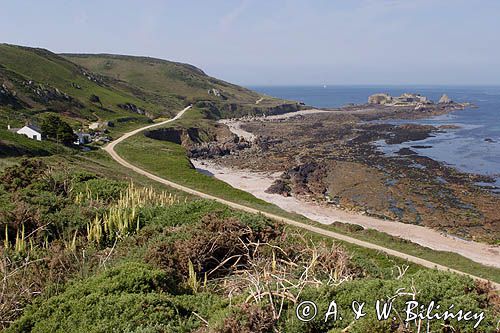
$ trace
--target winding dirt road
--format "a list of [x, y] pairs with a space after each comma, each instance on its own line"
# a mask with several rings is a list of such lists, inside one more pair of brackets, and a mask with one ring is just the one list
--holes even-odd
[[[359, 246], [379, 251], [408, 261], [428, 268], [434, 268], [439, 270], [448, 271], [463, 275], [469, 276], [475, 279], [486, 281], [485, 279], [466, 273], [423, 259], [397, 251], [327, 230], [273, 214], [265, 212], [201, 192], [162, 178], [136, 166], [128, 162], [118, 155], [114, 150], [115, 146], [130, 137], [147, 129], [173, 122], [181, 117], [192, 106], [188, 106], [177, 114], [174, 118], [158, 123], [146, 126], [132, 131], [111, 142], [103, 148], [116, 161], [123, 166], [160, 183], [185, 192], [205, 199], [213, 200], [239, 210], [251, 213], [259, 213], [272, 219], [328, 237], [344, 241]], [[493, 286], [500, 291], [500, 284], [492, 282]]]

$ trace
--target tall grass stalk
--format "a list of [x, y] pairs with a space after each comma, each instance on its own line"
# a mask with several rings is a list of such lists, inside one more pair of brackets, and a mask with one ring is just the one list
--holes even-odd
[[5, 228], [5, 233], [4, 244], [4, 248], [7, 249], [10, 247], [8, 233], [8, 227], [6, 223]]
[[[145, 207], [170, 206], [179, 202], [176, 196], [165, 192], [158, 192], [151, 188], [136, 188], [133, 183], [130, 183], [126, 190], [122, 191], [117, 202], [113, 205], [101, 216], [97, 214], [94, 220], [87, 225], [87, 237], [89, 241], [93, 241], [97, 243], [104, 241], [112, 241], [119, 237], [123, 237], [138, 231], [141, 227], [139, 211]], [[85, 197], [81, 197], [77, 195], [78, 200], [84, 200], [92, 197], [92, 193], [87, 192]]]
[[15, 252], [20, 254], [25, 252], [27, 248], [26, 244], [25, 235], [25, 227], [23, 223], [21, 233], [18, 228], [16, 235], [15, 248], [14, 246]]

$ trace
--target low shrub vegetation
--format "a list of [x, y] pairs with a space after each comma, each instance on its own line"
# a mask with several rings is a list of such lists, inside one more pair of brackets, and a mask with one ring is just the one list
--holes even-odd
[[[217, 203], [205, 200], [182, 200], [167, 192], [102, 178], [95, 174], [71, 170], [63, 165], [53, 166], [32, 158], [5, 170], [0, 176], [1, 260], [0, 325], [7, 332], [335, 332], [419, 332], [429, 327], [431, 331], [456, 332], [494, 332], [500, 304], [498, 297], [488, 285], [477, 283], [468, 278], [409, 265], [403, 261], [306, 233], [270, 220], [263, 216], [239, 212]], [[406, 324], [401, 310], [409, 299], [427, 304], [433, 300], [446, 309], [450, 306], [485, 314], [479, 328], [473, 328], [474, 322], [452, 320], [448, 322], [417, 320]], [[316, 301], [320, 315], [309, 322], [298, 321], [295, 313], [296, 305], [305, 300]], [[375, 317], [374, 303], [381, 299], [394, 301], [394, 310], [388, 320], [380, 321]], [[342, 320], [323, 320], [333, 299], [341, 310]], [[366, 303], [366, 316], [356, 320], [350, 308], [353, 300]]]

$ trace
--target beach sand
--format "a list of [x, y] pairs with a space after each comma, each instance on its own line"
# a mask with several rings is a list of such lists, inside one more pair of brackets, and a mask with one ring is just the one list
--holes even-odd
[[303, 201], [293, 197], [285, 197], [278, 194], [269, 194], [264, 191], [279, 177], [279, 173], [265, 173], [231, 169], [206, 161], [192, 160], [193, 164], [199, 171], [213, 176], [229, 184], [234, 187], [252, 194], [256, 197], [273, 204], [288, 212], [296, 213], [323, 224], [330, 224], [337, 221], [343, 223], [356, 224], [368, 229], [372, 229], [392, 235], [435, 250], [454, 252], [481, 264], [500, 268], [500, 248], [496, 246], [460, 239], [426, 227], [379, 219], [372, 217], [342, 210], [334, 207], [321, 205], [315, 203]]

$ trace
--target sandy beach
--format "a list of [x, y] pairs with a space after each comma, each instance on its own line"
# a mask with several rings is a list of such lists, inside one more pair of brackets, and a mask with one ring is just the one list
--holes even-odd
[[323, 224], [330, 224], [337, 221], [345, 223], [356, 224], [369, 229], [373, 229], [408, 240], [423, 246], [436, 250], [454, 252], [479, 263], [500, 268], [500, 251], [499, 247], [471, 241], [464, 240], [444, 234], [432, 229], [420, 226], [391, 221], [383, 220], [356, 213], [344, 211], [336, 208], [303, 201], [293, 197], [285, 197], [278, 194], [269, 194], [264, 191], [279, 177], [279, 173], [263, 173], [244, 170], [236, 170], [228, 168], [206, 161], [192, 160], [193, 164], [199, 171], [213, 176], [229, 184], [234, 187], [252, 194], [258, 198], [274, 204], [286, 211], [296, 213]]

